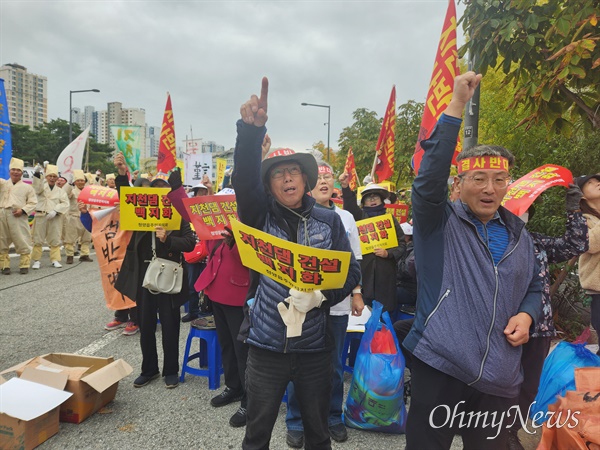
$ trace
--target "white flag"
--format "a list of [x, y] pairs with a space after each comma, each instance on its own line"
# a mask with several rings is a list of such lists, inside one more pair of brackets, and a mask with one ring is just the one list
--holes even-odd
[[56, 164], [61, 175], [71, 181], [73, 177], [73, 171], [82, 169], [85, 148], [89, 133], [90, 128], [89, 126], [62, 151], [57, 160]]

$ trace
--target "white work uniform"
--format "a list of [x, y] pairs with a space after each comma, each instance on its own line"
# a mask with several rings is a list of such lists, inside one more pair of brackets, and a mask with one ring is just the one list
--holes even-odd
[[[0, 270], [11, 266], [8, 254], [11, 242], [14, 243], [16, 253], [21, 255], [20, 264], [20, 268], [29, 267], [29, 256], [32, 250], [31, 241], [31, 235], [28, 221], [28, 217], [35, 208], [37, 204], [37, 199], [33, 187], [25, 183], [21, 180], [14, 184], [11, 180], [0, 179]], [[23, 210], [25, 213], [18, 217], [13, 216], [13, 211]]]
[[[46, 180], [33, 176], [33, 187], [37, 197], [38, 203], [35, 210], [36, 211], [33, 229], [33, 241], [34, 247], [31, 256], [32, 261], [40, 261], [42, 254], [42, 246], [46, 241], [50, 247], [50, 258], [52, 262], [61, 260], [60, 251], [60, 242], [64, 215], [69, 211], [69, 202], [65, 191], [56, 185], [51, 189]], [[50, 211], [56, 211], [57, 215], [52, 219], [48, 220], [47, 216]]]

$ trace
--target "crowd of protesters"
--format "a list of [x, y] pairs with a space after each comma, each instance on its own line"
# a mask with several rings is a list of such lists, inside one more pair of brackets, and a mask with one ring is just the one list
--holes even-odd
[[[458, 174], [448, 186], [462, 114], [482, 77], [471, 71], [456, 77], [452, 98], [430, 138], [422, 142], [425, 153], [412, 188], [412, 222], [392, 224], [399, 245], [362, 255], [356, 221], [383, 215], [391, 194], [382, 184], [366, 185], [360, 198], [349, 187], [349, 174], [339, 175], [343, 210], [333, 203], [335, 175], [332, 167], [311, 153], [272, 147], [266, 129], [268, 106], [268, 80], [263, 78], [260, 95], [254, 95], [240, 107], [233, 170], [215, 193], [209, 178], [185, 190], [178, 169], [153, 179], [129, 173], [122, 153], [115, 157], [116, 176], [105, 176], [106, 186], [118, 190], [128, 185], [170, 188], [169, 197], [182, 217], [178, 230], [133, 231], [126, 253], [114, 288], [135, 302], [136, 307], [117, 312], [105, 329], [112, 330], [125, 326], [126, 335], [139, 332], [143, 366], [133, 386], [143, 388], [162, 375], [167, 388], [178, 387], [180, 323], [203, 328], [215, 328], [222, 353], [225, 389], [209, 401], [214, 408], [240, 401], [240, 406], [229, 422], [232, 427], [246, 427], [242, 449], [268, 449], [282, 399], [287, 392], [286, 441], [292, 448], [331, 449], [331, 439], [342, 443], [348, 439], [343, 417], [344, 344], [349, 315], [360, 316], [376, 299], [393, 318], [405, 312], [411, 317], [393, 324], [411, 375], [410, 405], [406, 427], [407, 449], [448, 449], [455, 435], [460, 433], [465, 449], [520, 449], [518, 419], [500, 430], [480, 425], [458, 429], [443, 418], [444, 404], [456, 413], [506, 415], [516, 404], [524, 417], [537, 392], [542, 366], [556, 332], [551, 307], [549, 265], [578, 257], [581, 285], [592, 298], [592, 326], [600, 331], [600, 174], [578, 177], [566, 192], [566, 234], [557, 238], [527, 231], [526, 224], [534, 209], [519, 218], [500, 205], [510, 184], [515, 158], [507, 148], [482, 144], [460, 152], [456, 159]], [[9, 180], [0, 180], [0, 271], [11, 275], [9, 249], [13, 243], [22, 275], [41, 266], [43, 244], [50, 246], [50, 265], [60, 269], [64, 245], [67, 264], [72, 264], [79, 244], [79, 261], [90, 261], [90, 210], [77, 199], [85, 185], [101, 181], [76, 170], [71, 179], [61, 178], [56, 166], [36, 167], [32, 186], [22, 182], [23, 161], [12, 158]], [[239, 221], [275, 237], [310, 247], [348, 252], [351, 260], [343, 288], [300, 292], [243, 266], [234, 235], [228, 229], [220, 239], [201, 243], [192, 228], [181, 198], [235, 193]], [[201, 261], [186, 262], [182, 290], [176, 294], [152, 293], [141, 284], [153, 254], [179, 263], [200, 244], [206, 247]], [[159, 366], [156, 337], [157, 316], [162, 326], [163, 365]], [[32, 232], [26, 218], [35, 213]], [[182, 318], [180, 308], [186, 303], [189, 309]]]

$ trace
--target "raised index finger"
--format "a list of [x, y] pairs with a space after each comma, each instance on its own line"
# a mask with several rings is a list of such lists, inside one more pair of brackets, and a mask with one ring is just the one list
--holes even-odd
[[259, 102], [261, 106], [267, 104], [268, 98], [268, 78], [263, 76], [262, 80], [261, 91]]

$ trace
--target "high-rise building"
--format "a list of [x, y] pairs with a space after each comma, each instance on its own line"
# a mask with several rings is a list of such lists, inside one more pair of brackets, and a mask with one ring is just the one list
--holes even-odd
[[71, 110], [71, 121], [73, 124], [77, 124], [81, 127], [82, 127], [81, 122], [82, 124], [82, 116], [81, 109], [77, 107], [73, 107]]
[[89, 125], [91, 130], [92, 123], [93, 119], [93, 115], [95, 111], [95, 107], [87, 105], [84, 109], [81, 116], [81, 122], [80, 124], [82, 129], [86, 129]]
[[107, 124], [108, 117], [108, 113], [107, 109], [102, 111], [95, 111], [93, 114], [92, 124], [90, 132], [95, 136], [98, 143], [107, 144], [109, 143], [108, 136], [109, 131]]
[[202, 153], [213, 153], [222, 152], [225, 150], [224, 146], [220, 145], [218, 145], [213, 141], [202, 142]]
[[47, 78], [36, 74], [28, 73], [26, 67], [14, 63], [12, 64], [6, 64], [0, 67], [0, 78], [4, 79], [10, 122], [14, 124], [28, 125], [32, 128], [47, 122], [48, 118], [47, 97]]
[[158, 157], [158, 153], [160, 140], [161, 127], [149, 126], [147, 129], [146, 152], [147, 157]]

